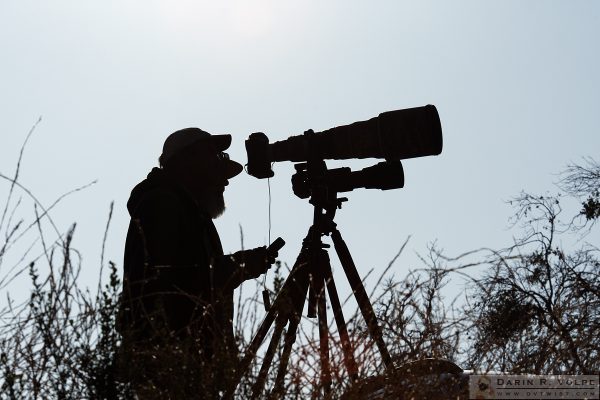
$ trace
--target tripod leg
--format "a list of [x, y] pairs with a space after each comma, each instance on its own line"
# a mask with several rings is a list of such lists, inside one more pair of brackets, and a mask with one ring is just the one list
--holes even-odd
[[272, 336], [267, 350], [265, 354], [259, 374], [252, 388], [252, 395], [251, 399], [257, 399], [261, 394], [263, 390], [267, 374], [270, 368], [275, 352], [280, 341], [281, 335], [287, 322], [286, 318], [280, 315], [275, 322], [275, 329]]
[[324, 392], [325, 398], [329, 398], [331, 391], [331, 371], [329, 355], [329, 337], [326, 306], [325, 287], [325, 281], [323, 276], [320, 272], [317, 272], [319, 276], [314, 279], [317, 304], [318, 319], [320, 356], [321, 370], [321, 385]]
[[381, 329], [378, 324], [374, 311], [351, 256], [348, 248], [341, 236], [339, 230], [334, 229], [331, 234], [332, 241], [348, 280], [350, 284], [362, 314], [366, 322], [371, 336], [375, 342], [380, 352], [386, 368], [392, 368], [393, 364], [392, 360], [384, 341]]
[[345, 366], [350, 378], [355, 383], [358, 379], [358, 370], [354, 356], [354, 352], [350, 341], [348, 332], [341, 305], [332, 273], [331, 266], [327, 257], [327, 265], [324, 265], [323, 271], [324, 271], [329, 297], [340, 338], [342, 348], [344, 356], [344, 360]]
[[236, 389], [251, 363], [270, 328], [275, 319], [278, 310], [274, 307], [271, 307], [248, 348], [244, 354], [244, 356], [240, 362], [238, 367], [235, 371], [235, 376], [233, 382], [233, 386], [226, 391], [223, 399], [226, 400], [232, 399]]
[[283, 350], [279, 362], [278, 370], [273, 388], [268, 397], [270, 399], [275, 399], [280, 397], [284, 392], [284, 381], [293, 344], [295, 343], [298, 326], [300, 322], [308, 290], [310, 285], [309, 268], [304, 268], [302, 274], [298, 273], [295, 281], [296, 283], [291, 300], [292, 311], [289, 315], [289, 322], [288, 329], [285, 335]]
[[284, 391], [284, 381], [293, 344], [295, 343], [300, 316], [295, 316], [290, 320], [284, 341], [284, 346], [280, 360], [274, 386], [268, 398], [271, 399], [276, 399], [280, 398]]
[[[246, 372], [269, 331], [271, 326], [275, 320], [278, 313], [290, 313], [290, 306], [297, 295], [298, 287], [304, 280], [303, 276], [308, 274], [305, 272], [306, 266], [301, 252], [288, 278], [277, 296], [246, 351], [243, 358], [235, 372], [233, 384], [225, 393], [222, 400], [228, 400], [232, 399], [236, 389], [243, 376]], [[296, 282], [299, 278], [300, 283]]]

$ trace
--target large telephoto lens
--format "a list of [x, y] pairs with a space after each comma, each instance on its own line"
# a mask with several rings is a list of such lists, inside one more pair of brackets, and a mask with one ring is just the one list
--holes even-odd
[[249, 174], [258, 178], [265, 178], [273, 176], [270, 163], [282, 161], [302, 162], [311, 159], [330, 159], [377, 158], [389, 160], [399, 160], [441, 154], [443, 144], [440, 118], [434, 105], [429, 105], [421, 107], [385, 112], [371, 119], [333, 128], [315, 133], [311, 131], [307, 134], [289, 137], [288, 139], [270, 144], [266, 134], [259, 132], [251, 134], [246, 143], [248, 159], [247, 170]]
[[370, 167], [365, 168], [357, 171], [351, 171], [348, 167], [328, 170], [323, 180], [325, 185], [332, 188], [337, 192], [348, 192], [358, 188], [386, 190], [402, 188], [404, 185], [404, 175], [402, 166], [400, 161], [393, 161], [389, 162], [382, 162]]
[[311, 179], [307, 170], [300, 170], [292, 176], [292, 184], [294, 193], [301, 198], [307, 198], [311, 196], [311, 184], [321, 185], [329, 188], [337, 192], [348, 192], [358, 188], [388, 190], [402, 188], [404, 185], [404, 173], [400, 160], [382, 162], [377, 164], [357, 171], [352, 171], [347, 167], [328, 170], [323, 174]]
[[269, 154], [271, 161], [306, 161], [310, 156], [325, 159], [382, 158], [390, 160], [395, 160], [441, 154], [442, 148], [442, 133], [440, 119], [435, 106], [428, 105], [421, 107], [385, 112], [371, 119], [333, 128], [310, 135], [302, 135], [290, 137], [286, 140], [274, 143], [269, 146]]

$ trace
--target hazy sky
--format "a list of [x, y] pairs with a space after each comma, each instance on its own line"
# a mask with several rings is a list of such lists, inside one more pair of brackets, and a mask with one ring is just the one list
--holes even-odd
[[[82, 278], [94, 283], [99, 268], [101, 241], [111, 200], [116, 205], [107, 245], [107, 257], [121, 266], [128, 216], [125, 206], [131, 188], [155, 166], [164, 140], [171, 131], [190, 126], [234, 136], [230, 156], [245, 164], [244, 141], [251, 132], [264, 131], [273, 142], [312, 128], [316, 131], [373, 117], [384, 111], [433, 104], [440, 110], [445, 145], [441, 156], [404, 161], [406, 188], [393, 191], [354, 191], [336, 219], [362, 274], [372, 267], [381, 272], [409, 234], [413, 238], [393, 271], [400, 276], [408, 269], [420, 266], [414, 252], [425, 252], [427, 243], [435, 240], [452, 255], [481, 246], [500, 247], [509, 244], [515, 232], [507, 229], [510, 209], [504, 202], [524, 189], [534, 192], [555, 191], [556, 174], [568, 163], [586, 156], [598, 157], [600, 145], [600, 2], [594, 1], [361, 1], [52, 1], [0, 1], [0, 133], [0, 172], [12, 175], [22, 140], [39, 115], [44, 117], [26, 148], [20, 180], [47, 206], [63, 193], [98, 178], [97, 184], [64, 200], [51, 214], [62, 232], [75, 220], [78, 226], [74, 243], [84, 256]], [[239, 224], [244, 228], [246, 248], [266, 244], [268, 233], [267, 182], [243, 174], [232, 181], [226, 192], [228, 212], [216, 222], [226, 251], [239, 249]], [[272, 237], [283, 236], [288, 242], [280, 256], [292, 264], [313, 216], [310, 204], [293, 196], [290, 183], [292, 163], [277, 163], [272, 181]], [[348, 161], [329, 164], [362, 168], [376, 161]], [[33, 216], [32, 202], [24, 197], [20, 213], [27, 218]], [[9, 185], [0, 181], [0, 202], [7, 196]]]

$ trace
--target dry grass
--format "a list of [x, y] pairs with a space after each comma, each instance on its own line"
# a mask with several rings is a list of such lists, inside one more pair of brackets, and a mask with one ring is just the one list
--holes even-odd
[[[562, 224], [561, 197], [535, 196], [524, 194], [514, 200], [515, 218], [521, 237], [511, 247], [501, 250], [478, 250], [451, 259], [432, 245], [421, 267], [400, 280], [387, 275], [395, 260], [378, 280], [371, 297], [389, 349], [397, 366], [416, 360], [432, 357], [450, 360], [465, 368], [514, 372], [588, 374], [600, 371], [600, 266], [597, 246], [579, 241], [574, 249], [562, 249], [561, 238], [574, 234], [572, 219]], [[29, 273], [30, 294], [20, 303], [10, 299], [0, 313], [0, 398], [115, 399], [132, 397], [131, 388], [119, 375], [117, 360], [121, 339], [114, 326], [121, 284], [117, 266], [101, 257], [101, 264], [106, 270], [101, 272], [97, 289], [93, 292], [77, 283], [82, 259], [71, 245], [76, 225], [65, 232], [59, 232], [48, 213], [64, 196], [46, 209], [18, 182], [22, 151], [13, 177], [1, 176], [10, 186], [0, 224], [3, 243], [0, 249], [0, 286], [7, 292], [13, 279]], [[303, 317], [281, 395], [287, 399], [320, 398], [317, 321]], [[346, 318], [361, 378], [380, 374], [384, 368], [359, 311]], [[264, 313], [259, 290], [246, 286], [244, 295], [239, 293], [235, 323], [235, 335], [240, 349], [246, 348]], [[598, 165], [593, 163], [582, 170], [572, 167], [565, 187], [588, 203], [598, 192]], [[332, 398], [339, 398], [352, 384], [345, 371], [339, 338], [330, 317], [331, 362], [333, 375]], [[238, 389], [238, 398], [248, 398], [262, 362], [259, 353]], [[36, 232], [36, 237], [10, 269], [2, 264], [27, 233]], [[467, 289], [454, 299], [444, 298], [444, 289], [450, 279], [468, 279]], [[35, 204], [31, 220], [17, 218], [24, 201], [15, 197], [18, 191]], [[286, 264], [278, 263], [270, 288], [274, 293], [281, 289]], [[276, 367], [267, 376], [267, 388], [273, 387]], [[44, 218], [53, 231], [49, 236], [41, 225]], [[279, 345], [274, 362], [276, 366], [283, 350]], [[578, 184], [578, 173], [584, 173], [585, 183]], [[112, 213], [112, 204], [107, 221], [107, 233]], [[173, 385], [184, 384], [172, 376]], [[32, 249], [41, 249], [37, 256]]]

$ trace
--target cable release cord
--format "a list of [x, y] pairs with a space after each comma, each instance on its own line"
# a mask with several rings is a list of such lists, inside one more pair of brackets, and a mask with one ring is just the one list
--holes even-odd
[[[266, 285], [266, 280], [268, 269], [263, 275], [262, 285], [264, 289], [263, 288], [262, 294], [264, 306], [267, 313], [270, 308], [270, 293]], [[268, 247], [271, 243], [271, 230], [272, 226], [271, 215], [271, 197], [270, 178], [267, 178], [268, 192]], [[244, 167], [245, 171], [248, 172], [247, 167], [247, 163]], [[274, 163], [271, 163], [271, 168], [273, 167]]]
[[[263, 288], [262, 295], [264, 308], [267, 313], [271, 307], [270, 292], [266, 285], [266, 281], [268, 270], [264, 272], [262, 284]], [[271, 246], [271, 230], [272, 226], [271, 213], [271, 205], [272, 199], [271, 195], [270, 178], [267, 178], [268, 192], [268, 245]], [[270, 168], [272, 168], [274, 163], [272, 163]], [[281, 238], [277, 239], [280, 240]]]
[[[270, 244], [271, 242], [271, 230], [272, 226], [271, 213], [271, 205], [272, 199], [271, 195], [270, 178], [267, 178], [268, 192], [268, 242], [266, 243]], [[266, 279], [268, 271], [263, 275], [263, 280], [262, 285], [265, 290], [268, 290], [266, 286]]]

